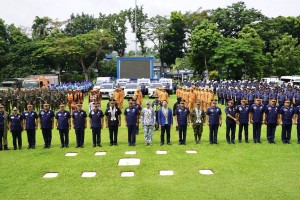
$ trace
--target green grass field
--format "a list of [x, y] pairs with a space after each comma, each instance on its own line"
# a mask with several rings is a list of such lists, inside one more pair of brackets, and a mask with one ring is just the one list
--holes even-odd
[[[61, 149], [58, 131], [53, 131], [52, 149], [43, 149], [43, 141], [41, 131], [37, 130], [37, 149], [26, 149], [27, 143], [27, 136], [23, 131], [23, 150], [0, 151], [0, 199], [6, 200], [29, 199], [174, 199], [300, 199], [300, 146], [296, 141], [296, 127], [293, 128], [291, 145], [285, 145], [280, 142], [281, 127], [277, 127], [276, 136], [277, 144], [273, 145], [266, 143], [266, 127], [264, 126], [262, 132], [262, 144], [247, 143], [228, 145], [225, 138], [225, 123], [219, 131], [219, 145], [210, 145], [208, 141], [208, 128], [205, 126], [202, 140], [203, 144], [198, 145], [194, 144], [192, 128], [188, 127], [187, 146], [178, 146], [178, 134], [173, 126], [171, 133], [172, 146], [159, 146], [160, 140], [160, 131], [154, 132], [153, 146], [144, 146], [143, 133], [141, 129], [137, 139], [137, 147], [127, 147], [127, 129], [123, 125], [119, 130], [119, 146], [109, 146], [108, 131], [105, 127], [102, 131], [102, 147], [93, 148], [91, 130], [87, 129], [85, 135], [85, 149], [75, 149], [75, 135], [74, 130], [70, 130], [70, 147]], [[132, 166], [122, 167], [118, 166], [118, 159], [128, 157], [141, 158], [141, 166]], [[93, 178], [80, 178], [83, 171], [97, 171], [97, 176]], [[51, 179], [45, 179], [41, 177], [47, 172], [59, 172], [59, 177]], [[127, 178], [120, 178], [121, 171], [135, 171], [135, 177]], [[159, 176], [159, 170], [174, 170], [174, 176]], [[213, 169], [214, 175], [199, 175], [199, 169]], [[156, 150], [168, 150], [168, 155], [155, 155]], [[107, 151], [107, 156], [94, 156], [95, 151]], [[78, 152], [77, 157], [65, 157], [65, 152]], [[137, 150], [137, 155], [125, 155], [126, 150]], [[198, 154], [188, 154], [184, 151], [192, 149], [197, 150]], [[176, 96], [172, 96], [169, 105], [173, 106]], [[12, 148], [12, 142], [11, 133], [9, 133], [9, 147]], [[225, 119], [224, 110], [222, 105], [223, 119]], [[249, 130], [252, 139], [252, 126]], [[87, 102], [84, 107], [87, 111]], [[102, 105], [106, 105], [106, 100]]]

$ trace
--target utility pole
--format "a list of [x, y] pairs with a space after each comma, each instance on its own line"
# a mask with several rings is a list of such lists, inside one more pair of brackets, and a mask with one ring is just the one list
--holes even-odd
[[137, 0], [135, 0], [135, 57], [137, 57]]

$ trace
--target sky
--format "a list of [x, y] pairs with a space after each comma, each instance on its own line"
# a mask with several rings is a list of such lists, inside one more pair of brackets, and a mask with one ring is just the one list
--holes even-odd
[[[15, 24], [16, 26], [31, 27], [35, 16], [43, 17], [45, 16], [62, 21], [68, 19], [72, 13], [83, 13], [93, 15], [97, 18], [100, 12], [106, 14], [113, 13], [117, 13], [121, 10], [124, 10], [135, 6], [135, 0], [0, 0], [0, 18], [4, 20], [6, 24]], [[157, 15], [169, 16], [172, 11], [179, 11], [183, 12], [190, 11], [197, 11], [200, 7], [202, 10], [211, 9], [215, 9], [219, 7], [225, 7], [237, 2], [236, 0], [161, 0], [136, 0], [138, 5], [143, 5], [145, 13], [146, 13], [151, 17]], [[286, 16], [296, 16], [300, 15], [300, 0], [244, 0], [248, 8], [254, 8], [261, 11], [265, 15], [269, 17]], [[131, 33], [131, 28], [128, 28], [127, 39], [128, 46], [127, 50], [134, 50], [134, 34]]]

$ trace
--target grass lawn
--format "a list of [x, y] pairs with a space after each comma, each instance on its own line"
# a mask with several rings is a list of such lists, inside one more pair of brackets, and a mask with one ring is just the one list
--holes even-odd
[[[29, 199], [174, 199], [300, 199], [300, 146], [296, 141], [296, 126], [293, 126], [291, 145], [285, 145], [280, 142], [281, 127], [277, 127], [276, 136], [277, 145], [269, 145], [266, 140], [266, 127], [263, 125], [262, 144], [247, 143], [228, 145], [225, 138], [225, 123], [219, 130], [219, 145], [210, 145], [208, 141], [208, 128], [205, 126], [202, 140], [203, 144], [198, 145], [194, 144], [192, 128], [188, 127], [187, 146], [178, 146], [178, 134], [173, 126], [171, 133], [172, 146], [159, 146], [160, 140], [160, 131], [154, 132], [153, 146], [144, 147], [143, 133], [140, 127], [140, 133], [137, 137], [137, 147], [127, 147], [127, 130], [123, 123], [119, 131], [119, 146], [110, 147], [108, 131], [105, 127], [102, 131], [102, 147], [93, 148], [91, 130], [86, 128], [85, 139], [85, 149], [75, 149], [75, 134], [73, 128], [70, 132], [70, 147], [61, 149], [58, 130], [53, 131], [52, 149], [43, 149], [43, 141], [41, 131], [37, 130], [37, 150], [27, 150], [27, 136], [23, 131], [23, 150], [0, 151], [0, 199], [6, 200]], [[131, 158], [141, 158], [141, 166], [118, 166], [118, 159], [123, 158]], [[93, 171], [98, 173], [95, 178], [81, 178], [82, 171]], [[59, 172], [59, 177], [51, 179], [45, 179], [41, 177], [47, 172]], [[121, 171], [135, 171], [135, 177], [127, 178], [120, 178]], [[159, 176], [159, 170], [174, 170], [174, 176]], [[199, 175], [199, 169], [212, 169], [215, 175]], [[155, 155], [156, 150], [168, 150], [168, 155]], [[107, 156], [94, 156], [95, 151], [107, 151]], [[65, 157], [65, 152], [78, 152], [77, 157]], [[135, 150], [137, 155], [124, 155], [127, 150]], [[188, 154], [184, 151], [192, 149], [197, 150], [198, 154]], [[175, 102], [175, 95], [170, 98], [170, 108]], [[12, 150], [12, 141], [11, 134], [9, 131], [9, 146]], [[250, 126], [249, 132], [250, 140], [252, 137], [252, 126]], [[225, 119], [224, 110], [222, 105], [223, 119]], [[107, 105], [105, 100], [102, 109]], [[87, 102], [84, 107], [87, 111]]]

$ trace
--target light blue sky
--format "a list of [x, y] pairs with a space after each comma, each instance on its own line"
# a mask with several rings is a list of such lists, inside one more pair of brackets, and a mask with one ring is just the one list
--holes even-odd
[[[37, 16], [41, 17], [46, 16], [50, 17], [54, 19], [64, 20], [68, 19], [71, 13], [83, 13], [93, 14], [96, 18], [100, 12], [108, 14], [117, 12], [134, 6], [136, 0], [0, 0], [0, 17], [8, 24], [14, 23], [17, 26], [31, 27], [33, 19]], [[220, 7], [225, 7], [239, 1], [230, 0], [137, 0], [138, 5], [144, 5], [145, 11], [149, 16], [162, 15], [169, 15], [171, 11], [175, 10], [184, 12], [187, 11], [195, 11], [199, 8], [206, 9], [214, 9]], [[300, 0], [244, 0], [248, 8], [254, 8], [262, 11], [267, 17], [275, 17], [280, 15], [285, 16], [296, 16], [300, 15]], [[129, 43], [129, 49], [135, 49], [132, 41], [134, 38], [129, 29], [127, 39], [127, 43]]]

